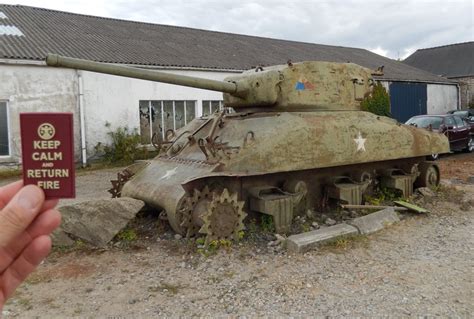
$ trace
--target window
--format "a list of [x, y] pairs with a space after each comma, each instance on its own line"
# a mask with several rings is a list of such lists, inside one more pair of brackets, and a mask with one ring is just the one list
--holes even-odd
[[205, 116], [212, 114], [218, 110], [222, 110], [223, 106], [223, 101], [219, 100], [203, 100], [202, 103], [202, 115]]
[[445, 120], [446, 126], [449, 127], [454, 127], [455, 125], [454, 119], [451, 117], [446, 117]]
[[5, 101], [0, 101], [0, 156], [9, 156], [10, 154], [9, 136], [8, 119], [8, 115], [7, 102]]
[[160, 135], [163, 139], [166, 131], [170, 129], [176, 130], [184, 126], [196, 117], [196, 101], [184, 101], [162, 100], [157, 100], [153, 101], [139, 101], [140, 126], [141, 140], [142, 144], [151, 144], [151, 138], [155, 133]]
[[458, 128], [462, 128], [464, 125], [463, 121], [460, 117], [456, 116], [453, 117], [456, 123], [456, 125]]

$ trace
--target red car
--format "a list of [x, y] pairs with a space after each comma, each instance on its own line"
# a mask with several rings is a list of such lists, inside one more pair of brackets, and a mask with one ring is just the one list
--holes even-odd
[[[462, 151], [472, 152], [474, 149], [474, 125], [456, 115], [448, 114], [444, 115], [425, 115], [415, 116], [409, 119], [405, 124], [407, 124], [422, 128], [432, 129], [434, 131], [438, 131], [445, 134], [448, 137], [451, 151]], [[435, 159], [439, 156], [433, 153], [432, 158]]]

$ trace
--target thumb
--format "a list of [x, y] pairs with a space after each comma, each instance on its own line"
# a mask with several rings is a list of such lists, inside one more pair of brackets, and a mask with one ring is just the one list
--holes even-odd
[[44, 201], [44, 193], [40, 188], [34, 185], [27, 185], [20, 190], [12, 199], [0, 212], [0, 247], [4, 247], [6, 246], [28, 228], [31, 223], [36, 217], [40, 211]]

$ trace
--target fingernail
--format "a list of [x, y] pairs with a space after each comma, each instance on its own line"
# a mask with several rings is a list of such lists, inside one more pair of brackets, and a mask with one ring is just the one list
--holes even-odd
[[17, 204], [23, 208], [27, 210], [32, 210], [38, 207], [39, 206], [43, 196], [42, 197], [41, 191], [38, 187], [32, 186], [26, 186], [20, 190], [17, 201]]

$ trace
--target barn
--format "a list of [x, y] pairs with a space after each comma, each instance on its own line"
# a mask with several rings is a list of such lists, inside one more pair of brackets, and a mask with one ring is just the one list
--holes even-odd
[[95, 155], [95, 145], [108, 142], [108, 130], [123, 126], [140, 131], [143, 144], [149, 144], [152, 134], [163, 134], [168, 129], [178, 129], [193, 119], [222, 108], [222, 93], [112, 76], [77, 70], [47, 67], [44, 60], [47, 53], [55, 53], [72, 57], [219, 80], [244, 70], [262, 66], [309, 60], [351, 62], [374, 69], [384, 65], [384, 75], [376, 78], [388, 89], [391, 96], [391, 111], [394, 118], [403, 121], [416, 114], [442, 113], [458, 107], [458, 86], [456, 82], [376, 54], [364, 49], [307, 43], [155, 24], [98, 17], [18, 5], [0, 5], [0, 136], [0, 163], [17, 165], [21, 160], [19, 118], [20, 112], [70, 112], [74, 113], [76, 160], [84, 164]]
[[474, 108], [474, 41], [469, 42], [458, 43], [423, 49], [419, 49], [402, 62], [412, 66], [453, 80], [458, 82], [460, 86], [460, 102], [462, 108]]

